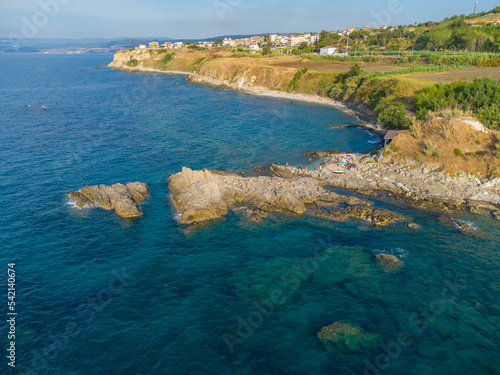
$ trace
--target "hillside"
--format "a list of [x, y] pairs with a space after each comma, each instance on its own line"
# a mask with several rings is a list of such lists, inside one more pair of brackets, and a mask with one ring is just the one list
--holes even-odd
[[415, 160], [420, 165], [438, 164], [438, 171], [454, 177], [467, 173], [479, 178], [500, 176], [500, 145], [499, 134], [488, 130], [473, 118], [462, 117], [458, 114], [454, 115], [452, 111], [443, 111], [418, 126], [402, 132], [383, 150], [384, 156], [391, 161], [401, 161]]

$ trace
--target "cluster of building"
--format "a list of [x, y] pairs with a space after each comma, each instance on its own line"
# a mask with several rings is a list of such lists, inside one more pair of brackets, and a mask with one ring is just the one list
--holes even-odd
[[[271, 43], [273, 48], [298, 47], [304, 43], [309, 46], [317, 44], [320, 38], [319, 33], [303, 33], [305, 34], [287, 35], [272, 34], [263, 36], [255, 36], [247, 38], [236, 39], [226, 38], [222, 41], [222, 46], [227, 47], [245, 46], [252, 50], [259, 50], [266, 44]], [[150, 42], [148, 46], [144, 44], [139, 45], [136, 49], [177, 49], [186, 47], [184, 42], [166, 42], [162, 44], [155, 42]], [[320, 55], [343, 55], [338, 53], [338, 48], [334, 46], [325, 46], [320, 49]], [[340, 31], [339, 34], [342, 38], [346, 37], [351, 33], [358, 30], [371, 30], [367, 26], [360, 29], [352, 28]], [[196, 42], [195, 45], [206, 48], [212, 48], [216, 46], [214, 42]], [[383, 26], [379, 29], [385, 29], [389, 26]]]

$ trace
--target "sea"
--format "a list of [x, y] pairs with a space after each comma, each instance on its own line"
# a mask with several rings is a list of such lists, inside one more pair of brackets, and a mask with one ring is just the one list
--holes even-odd
[[[167, 178], [184, 168], [230, 170], [252, 174], [255, 167], [278, 163], [317, 168], [320, 164], [303, 153], [333, 149], [361, 153], [374, 151], [374, 136], [360, 127], [335, 129], [335, 125], [357, 125], [357, 119], [330, 106], [252, 95], [219, 87], [186, 83], [185, 76], [123, 72], [104, 68], [114, 57], [110, 54], [57, 55], [53, 54], [1, 54], [0, 59], [0, 219], [2, 316], [0, 373], [75, 375], [144, 374], [264, 375], [269, 374], [433, 374], [500, 374], [500, 226], [491, 218], [465, 213], [456, 217], [489, 234], [487, 238], [467, 237], [437, 214], [407, 207], [385, 195], [371, 200], [375, 207], [387, 208], [422, 226], [414, 231], [401, 222], [380, 228], [358, 219], [337, 222], [306, 216], [272, 214], [259, 224], [247, 220], [248, 206], [235, 207], [222, 219], [193, 227], [181, 226], [171, 203]], [[143, 217], [125, 221], [112, 212], [99, 208], [76, 209], [67, 194], [86, 185], [123, 183], [142, 181], [150, 186], [150, 198], [140, 205]], [[389, 273], [377, 264], [376, 254], [393, 254], [404, 262], [403, 268]], [[343, 328], [328, 343], [319, 339], [318, 332], [334, 323]]]

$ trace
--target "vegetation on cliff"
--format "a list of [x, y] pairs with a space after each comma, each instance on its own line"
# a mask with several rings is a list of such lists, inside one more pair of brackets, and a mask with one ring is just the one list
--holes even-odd
[[425, 88], [416, 94], [414, 102], [417, 118], [423, 121], [429, 113], [451, 107], [457, 107], [466, 111], [470, 111], [486, 126], [493, 129], [498, 129], [500, 126], [500, 83], [492, 81], [491, 79], [486, 78], [481, 80], [477, 79], [470, 83], [459, 81], [448, 84], [437, 84], [431, 87]]

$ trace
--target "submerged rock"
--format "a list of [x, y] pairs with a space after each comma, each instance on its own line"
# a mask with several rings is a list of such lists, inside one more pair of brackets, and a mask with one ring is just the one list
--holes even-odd
[[266, 212], [258, 209], [254, 209], [254, 210], [249, 211], [247, 215], [250, 220], [256, 223], [260, 223], [262, 220], [263, 219], [269, 217], [269, 213]]
[[256, 301], [271, 306], [282, 306], [288, 304], [292, 299], [294, 295], [300, 287], [305, 277], [303, 276], [300, 262], [295, 260], [281, 257], [270, 259], [258, 259], [250, 261], [241, 269], [230, 274], [227, 277], [228, 284], [234, 288], [236, 295], [244, 301]]
[[464, 235], [480, 239], [499, 240], [500, 238], [495, 235], [481, 230], [472, 225], [472, 224], [465, 221], [455, 219], [451, 217], [444, 216], [440, 216], [439, 220], [443, 223], [454, 228]]
[[367, 196], [375, 198], [378, 198], [382, 195], [372, 190], [357, 190], [356, 193]]
[[380, 340], [379, 336], [365, 331], [362, 329], [342, 321], [338, 321], [330, 325], [323, 327], [317, 335], [327, 351], [332, 352], [334, 346], [340, 349], [351, 351], [353, 352], [378, 346], [380, 344]]
[[384, 271], [388, 272], [392, 272], [400, 270], [404, 265], [404, 264], [405, 263], [395, 256], [390, 254], [376, 254], [376, 259], [379, 265]]
[[372, 222], [376, 226], [384, 226], [394, 222], [404, 220], [402, 216], [387, 210], [369, 207], [357, 206], [351, 206], [344, 209], [340, 209], [335, 211], [329, 211], [319, 210], [314, 212], [315, 216], [334, 220], [343, 221], [349, 218], [357, 218]]
[[80, 208], [97, 205], [108, 210], [114, 210], [120, 216], [124, 218], [130, 218], [137, 217], [142, 215], [137, 203], [145, 200], [148, 194], [148, 188], [147, 184], [139, 182], [134, 182], [126, 185], [119, 183], [112, 185], [103, 185], [85, 186], [78, 192], [73, 192], [69, 193], [69, 198], [75, 201], [75, 204]]
[[336, 149], [332, 149], [334, 150], [329, 150], [325, 152], [323, 151], [318, 151], [303, 153], [303, 155], [312, 157], [313, 158], [321, 158], [330, 157], [341, 153], [342, 152]]
[[408, 228], [415, 230], [421, 229], [421, 226], [415, 223], [409, 223], [408, 226]]
[[[334, 284], [341, 283], [348, 279], [352, 279], [357, 280], [363, 278], [370, 278], [372, 277], [370, 256], [361, 247], [357, 246], [352, 247], [346, 246], [333, 246], [318, 254], [317, 260], [318, 260], [317, 266], [312, 275], [314, 281], [323, 284]], [[328, 288], [331, 286], [324, 286]]]

